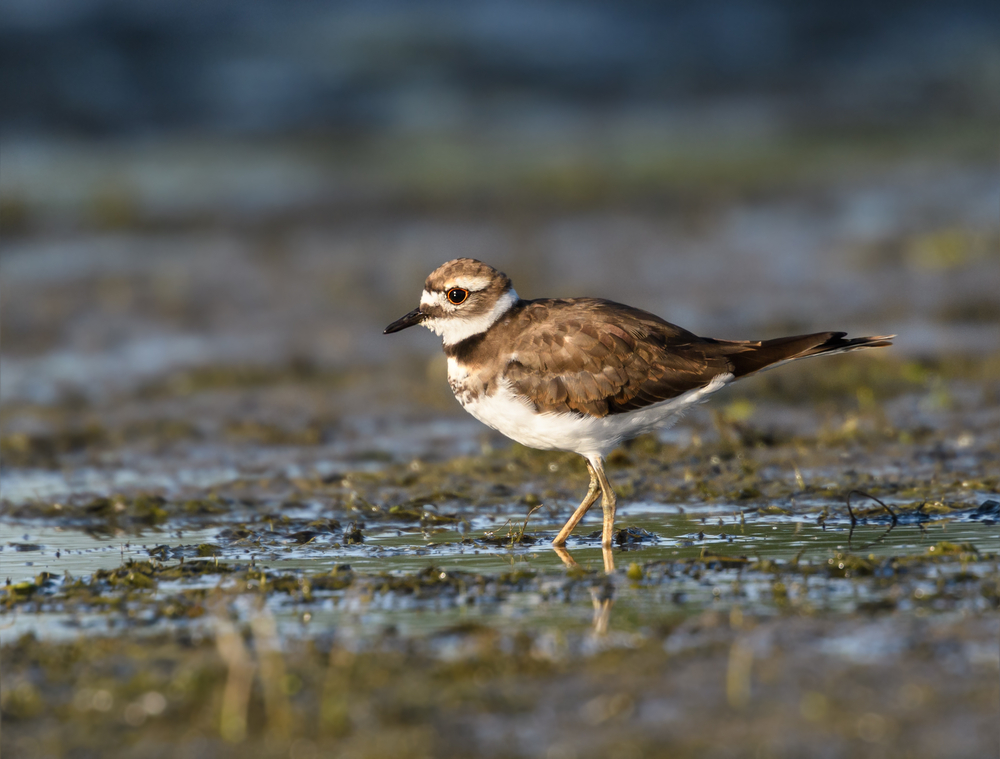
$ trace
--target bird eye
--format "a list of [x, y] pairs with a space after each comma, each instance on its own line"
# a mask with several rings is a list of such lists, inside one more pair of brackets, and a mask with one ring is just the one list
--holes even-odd
[[467, 298], [469, 294], [467, 290], [459, 288], [450, 289], [447, 294], [448, 299], [453, 305], [458, 305], [464, 302]]

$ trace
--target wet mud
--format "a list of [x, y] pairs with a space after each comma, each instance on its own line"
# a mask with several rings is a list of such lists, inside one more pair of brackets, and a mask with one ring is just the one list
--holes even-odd
[[[448, 196], [437, 206], [378, 207], [331, 222], [308, 212], [260, 221], [122, 222], [70, 236], [25, 222], [4, 250], [0, 538], [0, 745], [15, 757], [578, 757], [983, 757], [1000, 750], [1000, 361], [995, 176], [957, 158], [943, 168], [909, 163], [833, 180], [747, 178], [732, 194], [664, 208], [657, 197], [627, 208], [562, 199], [544, 208], [467, 208]], [[472, 252], [498, 261], [527, 296], [600, 294], [637, 304], [705, 334], [744, 339], [839, 327], [861, 334], [900, 333], [893, 350], [803, 362], [739, 383], [667, 431], [633, 441], [611, 455], [606, 469], [620, 500], [615, 544], [602, 550], [594, 510], [559, 551], [550, 542], [587, 489], [582, 458], [514, 446], [463, 414], [449, 394], [438, 344], [428, 335], [384, 343], [380, 328], [414, 304], [423, 276], [443, 259]]]
[[4, 737], [20, 756], [101, 755], [110, 742], [119, 756], [386, 756], [652, 756], [666, 745], [678, 756], [801, 755], [822, 742], [832, 755], [974, 756], [996, 739], [1000, 581], [1000, 508], [989, 442], [945, 457], [935, 433], [907, 446], [915, 475], [924, 456], [933, 462], [934, 477], [843, 474], [833, 487], [827, 469], [846, 458], [899, 460], [893, 442], [852, 435], [788, 446], [748, 444], [718, 419], [722, 435], [688, 448], [643, 438], [616, 454], [611, 472], [622, 499], [615, 548], [602, 552], [596, 515], [585, 521], [563, 550], [548, 545], [585, 482], [583, 467], [568, 456], [508, 448], [436, 462], [382, 463], [371, 471], [230, 481], [191, 497], [133, 493], [3, 503]]

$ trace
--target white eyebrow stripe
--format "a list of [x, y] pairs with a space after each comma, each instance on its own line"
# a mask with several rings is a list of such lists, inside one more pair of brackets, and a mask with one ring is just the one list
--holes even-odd
[[486, 277], [470, 277], [460, 276], [453, 279], [453, 286], [472, 291], [477, 291], [485, 289], [493, 282], [492, 278]]

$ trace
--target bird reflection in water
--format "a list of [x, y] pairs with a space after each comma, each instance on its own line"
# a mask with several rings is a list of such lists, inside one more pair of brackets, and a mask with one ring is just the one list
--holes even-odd
[[[606, 582], [602, 586], [590, 588], [593, 608], [593, 630], [596, 635], [603, 635], [607, 633], [612, 608], [614, 601], [614, 585], [610, 582]], [[552, 546], [554, 551], [568, 569], [579, 568], [579, 565], [569, 552], [562, 546]], [[602, 552], [605, 572], [609, 575], [614, 572], [614, 558], [611, 548], [604, 546]]]

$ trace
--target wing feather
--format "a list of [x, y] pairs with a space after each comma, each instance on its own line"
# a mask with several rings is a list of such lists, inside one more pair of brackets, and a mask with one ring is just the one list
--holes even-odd
[[502, 370], [502, 379], [509, 383], [514, 392], [533, 403], [539, 412], [566, 412], [601, 417], [643, 408], [710, 384], [719, 375], [747, 376], [791, 359], [890, 345], [891, 335], [845, 339], [845, 333], [827, 332], [762, 341], [726, 341], [699, 337], [642, 310], [599, 299], [560, 300], [520, 301], [514, 320], [504, 320], [502, 329], [508, 329], [514, 357]]
[[701, 339], [644, 311], [591, 298], [569, 301], [530, 302], [523, 317], [526, 322], [515, 339], [513, 350], [516, 357], [505, 369], [504, 376], [516, 393], [532, 400], [539, 411], [570, 412], [600, 417], [654, 404], [707, 384], [718, 375], [733, 370], [726, 360], [707, 356], [699, 348]]

